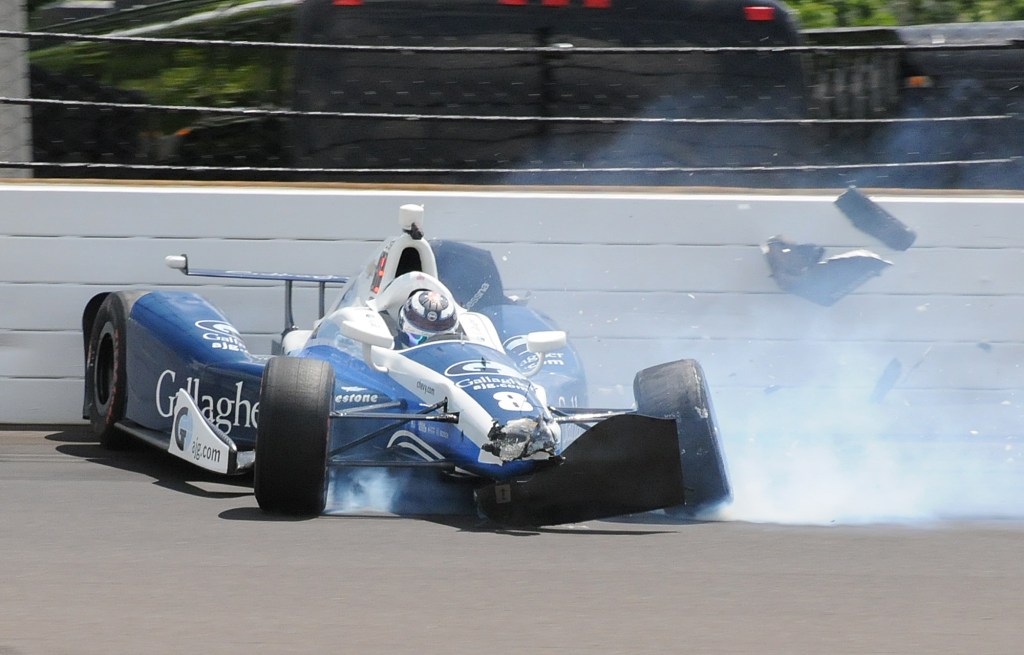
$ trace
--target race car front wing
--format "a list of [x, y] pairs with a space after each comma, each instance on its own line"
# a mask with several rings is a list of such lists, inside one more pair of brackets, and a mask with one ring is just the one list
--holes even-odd
[[492, 483], [476, 490], [477, 507], [489, 518], [503, 524], [535, 526], [571, 523], [649, 511], [683, 504], [684, 494], [678, 437], [674, 420], [627, 414], [607, 418], [586, 431], [563, 452], [561, 463], [517, 479]]

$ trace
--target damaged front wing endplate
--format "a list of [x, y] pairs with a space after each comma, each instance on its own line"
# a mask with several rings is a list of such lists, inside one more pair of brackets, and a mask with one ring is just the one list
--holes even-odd
[[476, 491], [477, 506], [484, 515], [497, 522], [513, 525], [536, 526], [578, 522], [649, 511], [682, 504], [684, 492], [676, 421], [627, 414], [608, 418], [586, 431], [563, 452], [561, 462], [527, 476], [488, 484]]

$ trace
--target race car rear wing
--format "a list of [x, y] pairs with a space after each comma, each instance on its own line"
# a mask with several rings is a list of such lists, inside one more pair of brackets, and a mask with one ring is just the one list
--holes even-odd
[[283, 335], [297, 328], [294, 322], [292, 296], [294, 282], [318, 284], [318, 303], [319, 319], [325, 315], [325, 301], [326, 285], [331, 284], [342, 285], [347, 283], [350, 278], [344, 276], [328, 275], [246, 271], [190, 268], [186, 254], [165, 256], [165, 264], [169, 267], [180, 271], [187, 276], [279, 281], [285, 283], [285, 327]]

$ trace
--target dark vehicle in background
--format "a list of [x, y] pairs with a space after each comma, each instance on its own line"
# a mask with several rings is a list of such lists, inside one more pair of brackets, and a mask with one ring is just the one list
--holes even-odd
[[[295, 106], [300, 110], [398, 114], [417, 118], [351, 120], [338, 126], [336, 118], [296, 120], [295, 147], [299, 165], [330, 168], [383, 167], [440, 169], [637, 168], [700, 166], [711, 160], [740, 165], [780, 156], [791, 162], [800, 158], [800, 142], [779, 131], [767, 135], [760, 126], [671, 123], [685, 118], [800, 118], [805, 112], [800, 56], [793, 54], [641, 52], [648, 48], [788, 46], [797, 42], [796, 26], [782, 5], [761, 2], [754, 12], [747, 1], [628, 0], [519, 3], [512, 0], [429, 3], [402, 1], [339, 8], [330, 0], [307, 0], [299, 10], [298, 34], [304, 42], [324, 44], [448, 46], [521, 49], [512, 51], [338, 52], [312, 49], [296, 51]], [[572, 173], [548, 173], [544, 176], [504, 173], [499, 181], [584, 181]], [[597, 175], [598, 181], [637, 183], [642, 175], [624, 172]], [[480, 120], [440, 120], [439, 115], [479, 116]], [[646, 119], [652, 122], [598, 121], [617, 118]], [[471, 182], [456, 171], [444, 173]]]
[[[32, 106], [35, 162], [122, 164], [126, 167], [36, 167], [36, 176], [97, 176], [386, 182], [785, 186], [1020, 187], [1019, 119], [1024, 73], [1024, 49], [1008, 47], [1024, 36], [1024, 23], [800, 31], [789, 8], [773, 0], [175, 0], [126, 9], [115, 6], [95, 17], [45, 25], [45, 15], [35, 16], [33, 30], [133, 38], [138, 40], [88, 41], [33, 39], [33, 97], [101, 104]], [[863, 163], [976, 160], [1006, 160], [989, 166], [862, 167]], [[887, 49], [887, 46], [976, 43], [978, 50]], [[998, 115], [997, 119], [932, 124], [919, 118]], [[862, 122], [883, 117], [900, 122]]]

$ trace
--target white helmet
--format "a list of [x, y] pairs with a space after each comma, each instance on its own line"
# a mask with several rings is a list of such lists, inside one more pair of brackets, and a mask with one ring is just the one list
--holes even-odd
[[398, 329], [408, 346], [417, 345], [432, 336], [453, 331], [458, 323], [454, 301], [441, 292], [420, 288], [412, 293], [399, 311]]

